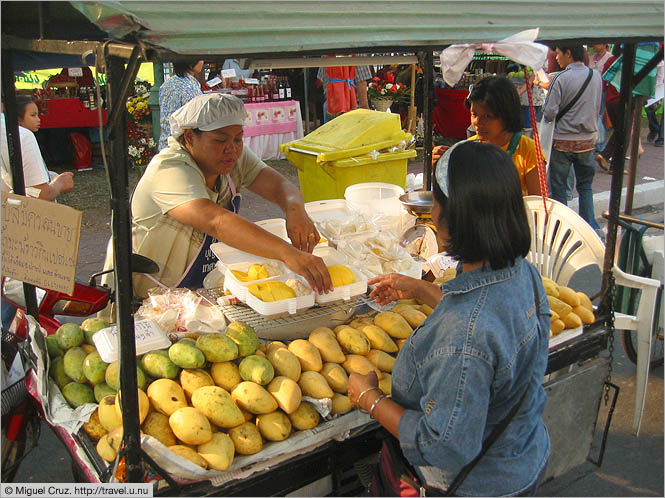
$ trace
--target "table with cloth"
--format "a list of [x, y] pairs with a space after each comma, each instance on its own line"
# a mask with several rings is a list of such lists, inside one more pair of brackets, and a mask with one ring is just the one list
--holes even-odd
[[279, 145], [288, 142], [302, 138], [304, 135], [299, 102], [294, 100], [260, 103], [252, 103], [244, 104], [249, 116], [244, 125], [244, 142], [260, 159], [283, 159], [284, 155], [279, 152]]

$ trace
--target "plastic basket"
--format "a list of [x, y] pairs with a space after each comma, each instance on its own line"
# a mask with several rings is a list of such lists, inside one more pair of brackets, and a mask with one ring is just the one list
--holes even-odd
[[[28, 396], [27, 389], [24, 377], [1, 391], [1, 415], [4, 416], [15, 410]], [[8, 370], [10, 369], [17, 354], [19, 354], [19, 345], [22, 340], [13, 333], [2, 331], [2, 360]]]

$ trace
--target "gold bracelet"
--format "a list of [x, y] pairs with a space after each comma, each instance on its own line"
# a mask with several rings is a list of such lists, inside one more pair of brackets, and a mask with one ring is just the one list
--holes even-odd
[[367, 389], [366, 389], [360, 393], [357, 399], [357, 403], [359, 411], [361, 411], [361, 413], [369, 413], [368, 411], [363, 409], [361, 406], [361, 400], [364, 395], [369, 392], [373, 390], [381, 390], [377, 387], [371, 387]]
[[388, 397], [384, 394], [382, 393], [381, 395], [377, 397], [371, 406], [368, 412], [370, 417], [370, 418], [374, 419], [373, 415], [374, 409], [378, 406], [379, 402]]

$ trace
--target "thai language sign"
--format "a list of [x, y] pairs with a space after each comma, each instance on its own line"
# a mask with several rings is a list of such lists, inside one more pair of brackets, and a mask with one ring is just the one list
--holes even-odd
[[70, 207], [47, 201], [2, 192], [1, 200], [2, 208], [1, 236], [2, 250], [2, 274], [42, 288], [73, 294], [74, 290], [80, 235], [82, 213]]

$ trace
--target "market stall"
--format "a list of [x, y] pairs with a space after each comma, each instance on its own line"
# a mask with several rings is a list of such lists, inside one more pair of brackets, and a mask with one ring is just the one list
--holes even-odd
[[250, 116], [244, 127], [244, 142], [262, 159], [280, 159], [284, 157], [279, 150], [280, 145], [303, 137], [303, 127], [299, 101], [291, 100], [262, 103], [249, 103], [245, 105]]
[[[283, 494], [313, 483], [332, 474], [328, 481], [334, 483], [334, 487], [314, 488], [311, 494], [330, 492], [341, 495], [339, 483], [346, 465], [375, 450], [376, 427], [357, 413], [351, 412], [320, 426], [322, 431], [331, 429], [322, 440], [314, 436], [299, 447], [300, 454], [284, 462], [277, 460], [264, 463], [267, 468], [258, 469], [259, 462], [251, 462], [250, 469], [240, 468], [239, 475], [205, 476], [191, 484], [176, 483], [171, 476], [157, 486], [157, 491], [166, 494], [248, 494], [247, 490], [257, 490], [257, 494]], [[141, 462], [155, 463], [147, 448], [142, 449], [137, 416], [140, 401], [134, 394], [137, 384], [134, 368], [137, 350], [134, 339], [134, 322], [131, 311], [131, 280], [129, 223], [124, 154], [123, 134], [117, 132], [118, 110], [111, 107], [109, 126], [117, 138], [114, 144], [114, 163], [108, 167], [111, 178], [114, 215], [114, 234], [119, 325], [117, 345], [124, 365], [120, 373], [120, 385], [127, 395], [122, 407], [124, 431], [126, 480], [130, 482], [143, 481], [145, 468]], [[479, 31], [473, 29], [441, 35], [441, 26], [450, 25], [450, 11], [443, 9], [435, 15], [421, 4], [414, 4], [412, 8], [420, 13], [416, 29], [404, 22], [401, 5], [394, 8], [395, 24], [403, 30], [404, 41], [373, 39], [361, 15], [356, 11], [347, 20], [356, 19], [359, 23], [355, 41], [351, 36], [340, 39], [338, 33], [326, 44], [314, 35], [308, 44], [302, 45], [302, 26], [312, 23], [295, 24], [299, 43], [292, 43], [287, 34], [281, 46], [273, 42], [274, 30], [266, 30], [266, 39], [256, 36], [252, 40], [256, 45], [248, 44], [244, 34], [239, 36], [243, 43], [231, 48], [219, 49], [220, 53], [261, 53], [267, 47], [276, 52], [311, 51], [369, 47], [381, 44], [387, 46], [400, 45], [417, 46], [423, 50], [422, 57], [431, 63], [431, 36], [425, 26], [431, 26], [431, 32], [439, 34], [438, 44], [442, 46], [455, 41], [477, 39]], [[553, 373], [593, 359], [601, 370], [598, 354], [605, 349], [608, 341], [607, 316], [611, 311], [609, 294], [605, 293], [598, 319], [569, 340], [551, 347], [549, 373]], [[111, 102], [124, 102], [128, 85], [135, 75], [140, 50], [138, 46], [130, 45], [108, 57], [109, 81], [114, 84]], [[86, 478], [92, 481], [108, 477], [107, 465], [101, 463], [86, 435], [80, 432], [67, 436], [61, 431], [63, 438], [67, 438], [73, 458], [86, 472]], [[646, 15], [643, 26], [638, 24], [632, 31], [618, 35], [629, 41], [636, 37], [656, 37], [662, 35], [662, 26], [653, 26], [652, 16]], [[193, 47], [179, 37], [177, 43], [181, 55], [195, 60], [215, 38], [206, 33], [205, 37], [197, 40]], [[498, 40], [507, 28], [484, 24], [485, 33], [482, 37], [487, 40]], [[612, 211], [616, 217], [622, 177], [614, 174]], [[547, 37], [574, 38], [581, 28], [573, 25], [568, 32], [562, 33], [552, 28]], [[8, 44], [3, 43], [3, 51], [18, 48], [39, 49], [39, 45], [21, 43], [20, 39]], [[538, 19], [529, 18], [529, 23], [547, 27], [552, 18], [545, 8]], [[163, 35], [167, 30], [155, 35], [161, 41], [150, 48], [157, 51], [163, 46], [169, 54], [171, 40]], [[604, 283], [610, 278], [613, 253], [612, 249], [607, 251], [605, 261]], [[431, 153], [429, 149], [425, 155], [426, 186], [431, 186]], [[232, 16], [214, 18], [215, 24], [221, 20], [232, 24], [217, 29], [233, 31], [235, 21]], [[430, 109], [426, 104], [425, 115], [430, 136], [425, 146], [431, 150], [431, 134]], [[590, 40], [603, 38], [606, 34], [602, 31], [591, 33], [585, 24], [584, 29]], [[616, 225], [611, 224], [608, 239], [611, 249], [616, 237]], [[590, 416], [595, 416], [600, 398], [597, 388], [594, 393], [598, 400], [590, 399], [596, 410], [589, 410]], [[151, 41], [152, 33], [148, 30], [141, 33], [141, 44]], [[210, 17], [209, 9], [215, 4], [206, 4], [200, 26]], [[346, 311], [365, 312], [360, 303], [351, 307], [347, 302]], [[116, 22], [134, 24], [137, 17], [132, 16], [132, 21], [120, 14]], [[3, 89], [8, 97], [12, 95], [11, 86], [3, 78]], [[164, 2], [155, 7], [154, 13], [162, 13], [169, 8]], [[651, 10], [662, 13], [662, 4], [650, 3]], [[424, 39], [412, 39], [405, 33], [423, 33]], [[632, 71], [624, 71], [628, 75], [622, 87], [630, 86]], [[82, 10], [101, 6], [75, 3]], [[288, 469], [288, 482], [276, 479], [277, 474], [286, 474]], [[630, 94], [627, 90], [621, 93], [625, 103], [629, 102]], [[350, 315], [340, 321], [339, 317], [332, 317], [338, 324], [350, 320]], [[347, 430], [351, 431], [344, 442], [335, 441], [335, 437], [347, 436]], [[253, 468], [257, 469], [253, 475], [241, 474]], [[289, 439], [278, 444], [288, 448]], [[15, 177], [20, 176], [20, 168], [15, 167]], [[43, 349], [37, 352], [38, 357], [45, 357]], [[155, 26], [159, 23], [145, 21], [146, 25]], [[325, 38], [326, 30], [315, 33]], [[127, 26], [115, 26], [124, 33]], [[130, 60], [125, 74], [124, 60]], [[634, 45], [630, 44], [625, 53], [629, 54]], [[131, 4], [127, 3], [123, 6], [131, 11]], [[43, 374], [36, 382], [45, 382]], [[343, 426], [341, 421], [350, 422], [350, 426]], [[12, 123], [8, 123], [8, 133], [11, 133]], [[612, 167], [618, 171], [621, 163]], [[3, 74], [6, 62], [3, 56]], [[624, 162], [622, 149], [620, 162]], [[230, 312], [227, 318], [234, 319]], [[100, 20], [91, 14], [92, 19]]]

